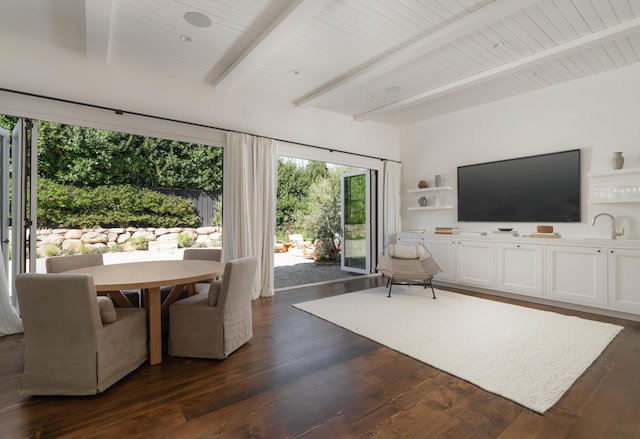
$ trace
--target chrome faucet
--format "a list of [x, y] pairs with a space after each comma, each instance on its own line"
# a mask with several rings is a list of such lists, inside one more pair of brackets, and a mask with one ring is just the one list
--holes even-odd
[[592, 226], [595, 225], [596, 219], [601, 216], [608, 216], [611, 220], [612, 230], [611, 235], [611, 239], [615, 240], [617, 236], [622, 236], [625, 232], [624, 228], [623, 227], [621, 232], [617, 232], [616, 229], [616, 221], [613, 215], [612, 215], [608, 213], [600, 213], [596, 215], [595, 215], [592, 221]]

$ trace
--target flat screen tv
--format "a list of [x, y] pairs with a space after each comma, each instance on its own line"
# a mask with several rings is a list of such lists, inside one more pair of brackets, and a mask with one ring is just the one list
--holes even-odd
[[580, 222], [581, 215], [580, 196], [580, 149], [491, 162], [458, 167], [458, 221], [467, 222]]

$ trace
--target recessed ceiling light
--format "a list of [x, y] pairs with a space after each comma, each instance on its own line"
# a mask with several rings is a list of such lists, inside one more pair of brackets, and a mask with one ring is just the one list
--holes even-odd
[[402, 87], [400, 86], [388, 86], [384, 88], [387, 93], [397, 93], [401, 91], [402, 91]]
[[502, 48], [504, 46], [504, 42], [500, 41], [495, 43], [491, 46], [495, 49]]
[[199, 12], [188, 12], [184, 14], [184, 19], [190, 24], [197, 27], [205, 28], [211, 26], [212, 23], [209, 17]]
[[296, 69], [293, 69], [288, 72], [292, 75], [299, 75], [300, 73], [300, 71]]
[[180, 40], [187, 42], [191, 42], [192, 40], [192, 38], [188, 35], [182, 34], [184, 35], [180, 35]]
[[536, 71], [532, 73], [533, 78], [534, 77], [537, 77], [543, 75], [543, 72], [539, 71]]
[[369, 99], [374, 99], [375, 97], [375, 95], [370, 94], [366, 96], [368, 100]]

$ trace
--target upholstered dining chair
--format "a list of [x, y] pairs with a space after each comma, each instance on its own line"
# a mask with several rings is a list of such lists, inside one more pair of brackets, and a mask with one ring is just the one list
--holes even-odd
[[148, 358], [146, 314], [142, 308], [115, 308], [109, 297], [97, 296], [92, 277], [88, 275], [62, 274], [20, 274], [16, 276], [17, 297], [24, 328], [24, 366], [21, 393], [28, 395], [90, 395], [102, 392], [138, 367]]
[[222, 279], [211, 282], [208, 294], [198, 294], [176, 302], [170, 307], [169, 328], [169, 354], [175, 356], [218, 359], [224, 359], [252, 338], [252, 314], [251, 310], [252, 292], [256, 273], [257, 261], [256, 257], [247, 257], [226, 262]]
[[[104, 265], [104, 259], [102, 254], [98, 253], [90, 253], [84, 254], [75, 255], [50, 257], [45, 260], [46, 272], [49, 273], [61, 273], [76, 269], [101, 265]], [[142, 306], [142, 296], [139, 290], [123, 290], [122, 292], [134, 306]]]
[[[186, 248], [183, 253], [183, 260], [204, 260], [220, 262], [222, 259], [222, 250], [219, 248]], [[207, 293], [213, 279], [205, 280], [195, 283], [195, 293]], [[162, 301], [168, 296], [173, 288], [172, 286], [165, 286], [161, 288]], [[181, 292], [181, 298], [187, 297], [185, 292]]]
[[432, 280], [434, 276], [442, 271], [441, 267], [428, 250], [422, 244], [414, 245], [389, 244], [386, 248], [386, 253], [380, 256], [377, 268], [384, 276], [388, 277], [387, 285], [389, 286], [388, 297], [391, 297], [391, 291], [393, 284], [411, 284], [415, 281], [423, 284], [426, 289], [428, 284], [432, 288], [433, 299], [437, 298], [432, 284]]
[[47, 273], [58, 273], [93, 266], [104, 265], [103, 255], [99, 253], [94, 254], [90, 253], [89, 254], [85, 254], [66, 256], [58, 256], [50, 257], [45, 260], [45, 264]]
[[[219, 262], [222, 260], [222, 249], [218, 248], [189, 248], [184, 250], [183, 256], [183, 260], [207, 260]], [[195, 286], [196, 288], [196, 292], [208, 292], [209, 284], [214, 280], [212, 279], [198, 282]]]

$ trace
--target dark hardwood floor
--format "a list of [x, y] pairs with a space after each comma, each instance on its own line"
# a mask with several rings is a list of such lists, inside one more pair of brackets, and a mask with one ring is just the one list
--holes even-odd
[[[296, 289], [254, 302], [254, 338], [226, 360], [218, 361], [165, 357], [162, 365], [144, 365], [100, 395], [89, 397], [27, 397], [19, 395], [23, 354], [23, 336], [15, 335], [0, 338], [0, 438], [278, 438], [541, 438], [640, 438], [640, 324], [632, 322], [519, 302], [523, 305], [624, 325], [624, 329], [593, 364], [552, 409], [542, 416], [477, 387], [294, 308], [291, 304], [379, 285], [380, 278], [365, 278], [346, 282]], [[495, 300], [514, 301], [486, 296]]]

